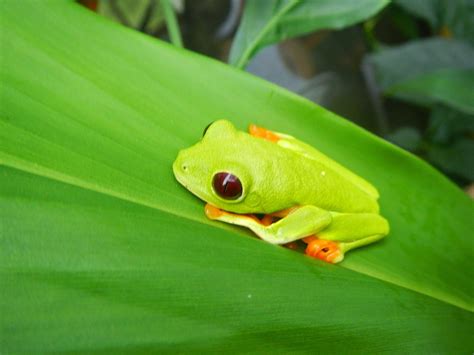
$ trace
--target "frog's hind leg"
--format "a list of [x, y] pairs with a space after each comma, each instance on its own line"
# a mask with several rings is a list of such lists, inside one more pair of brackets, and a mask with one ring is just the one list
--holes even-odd
[[320, 239], [315, 236], [304, 238], [304, 241], [308, 244], [305, 251], [306, 255], [331, 263], [338, 263], [342, 261], [346, 252], [355, 248], [370, 244], [384, 237], [386, 235], [380, 234], [360, 239], [352, 242], [338, 242], [324, 239]]
[[331, 263], [337, 263], [343, 260], [344, 254], [341, 250], [340, 243], [332, 241], [320, 239], [315, 236], [311, 236], [303, 239], [304, 242], [308, 244], [305, 251], [306, 255]]
[[352, 249], [369, 244], [385, 237], [389, 231], [389, 227], [388, 223], [384, 218], [377, 214], [367, 213], [351, 214], [333, 213], [333, 217], [332, 224], [327, 228], [314, 236], [304, 238], [304, 241], [308, 244], [306, 250], [307, 255], [326, 261], [334, 263], [342, 261], [346, 252]]
[[373, 235], [351, 242], [343, 242], [339, 243], [340, 247], [343, 252], [344, 253], [352, 249], [358, 248], [359, 247], [370, 244], [383, 238], [387, 235], [383, 234], [376, 234], [378, 235]]

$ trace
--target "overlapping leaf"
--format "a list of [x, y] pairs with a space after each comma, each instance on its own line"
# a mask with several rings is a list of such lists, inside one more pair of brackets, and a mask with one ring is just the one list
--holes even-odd
[[413, 14], [427, 20], [434, 32], [443, 34], [458, 39], [462, 39], [474, 44], [474, 3], [469, 0], [445, 1], [447, 0], [395, 0], [395, 2]]
[[377, 81], [384, 93], [406, 100], [424, 104], [443, 103], [469, 114], [474, 114], [474, 96], [472, 88], [474, 84], [474, 63], [472, 59], [474, 55], [474, 48], [465, 42], [438, 38], [415, 41], [408, 44], [388, 49], [369, 56], [369, 61], [374, 67]]
[[242, 21], [232, 45], [229, 62], [241, 68], [245, 66], [250, 58], [254, 56], [258, 50], [266, 45], [321, 29], [338, 29], [355, 24], [368, 18], [376, 13], [390, 2], [386, 0], [360, 0], [356, 2], [348, 0], [333, 1], [329, 0], [314, 0], [310, 1], [292, 0], [269, 0], [265, 1], [251, 0], [246, 2]]

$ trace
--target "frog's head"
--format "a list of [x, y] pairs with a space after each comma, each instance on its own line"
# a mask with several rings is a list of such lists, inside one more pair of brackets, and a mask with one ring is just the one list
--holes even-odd
[[257, 193], [252, 191], [253, 180], [250, 168], [254, 157], [250, 156], [251, 151], [245, 148], [245, 141], [251, 137], [244, 132], [238, 132], [230, 122], [225, 120], [220, 120], [214, 122], [207, 127], [200, 142], [189, 148], [180, 151], [173, 165], [174, 176], [183, 186], [201, 199], [221, 209], [238, 213], [246, 213], [254, 210], [259, 203], [259, 197]]

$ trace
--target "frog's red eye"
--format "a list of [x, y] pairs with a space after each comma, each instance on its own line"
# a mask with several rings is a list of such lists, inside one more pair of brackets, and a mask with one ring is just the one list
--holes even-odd
[[225, 172], [219, 172], [214, 175], [212, 184], [215, 191], [219, 196], [225, 199], [232, 200], [239, 198], [242, 194], [242, 185], [238, 177], [232, 174]]

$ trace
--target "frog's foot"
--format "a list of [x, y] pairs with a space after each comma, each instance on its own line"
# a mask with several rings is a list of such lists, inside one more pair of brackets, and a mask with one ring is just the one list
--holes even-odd
[[212, 220], [215, 220], [222, 216], [225, 212], [212, 205], [208, 204], [206, 204], [205, 207], [205, 213], [208, 218]]
[[269, 226], [282, 218], [286, 216], [290, 213], [295, 211], [299, 207], [294, 207], [279, 211], [269, 214], [262, 215], [258, 217], [253, 214], [237, 214], [228, 212], [220, 209], [210, 204], [205, 204], [205, 213], [208, 218], [214, 220], [221, 220], [226, 222], [233, 223], [228, 221], [230, 218], [234, 220], [251, 220], [263, 226]]
[[262, 127], [257, 126], [253, 124], [252, 123], [249, 127], [249, 131], [250, 135], [264, 139], [265, 139], [274, 143], [277, 143], [280, 138], [280, 136], [276, 133], [266, 129]]
[[[251, 230], [262, 239], [272, 244], [284, 244], [301, 239], [304, 235], [312, 235], [325, 228], [331, 221], [331, 216], [328, 212], [311, 205], [301, 207], [293, 209], [288, 209], [267, 215], [260, 219], [256, 216], [251, 214], [239, 214], [228, 212], [207, 204], [205, 208], [205, 213], [208, 218], [249, 228]], [[305, 223], [308, 219], [312, 220], [312, 223]], [[286, 214], [286, 217], [280, 217]]]
[[205, 213], [208, 218], [212, 220], [217, 220], [233, 224], [236, 224], [245, 226], [250, 223], [256, 223], [263, 224], [256, 216], [250, 214], [246, 215], [235, 214], [220, 209], [208, 203], [205, 206]]
[[333, 241], [319, 239], [316, 237], [313, 236], [302, 239], [308, 244], [305, 253], [310, 256], [331, 263], [337, 263], [343, 260], [344, 255], [338, 243]]

